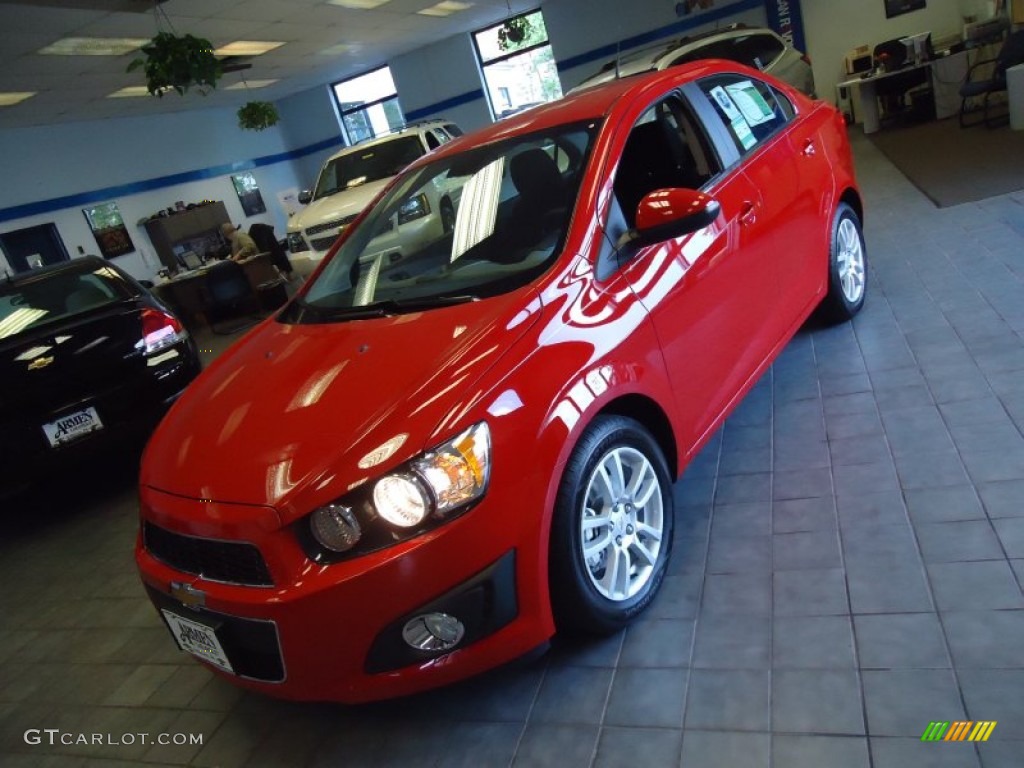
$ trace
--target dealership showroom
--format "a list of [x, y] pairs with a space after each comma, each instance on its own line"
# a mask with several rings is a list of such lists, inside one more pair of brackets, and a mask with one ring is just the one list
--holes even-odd
[[6, 767], [195, 766], [494, 766], [748, 768], [1020, 768], [1024, 763], [1024, 0], [0, 0], [0, 764]]

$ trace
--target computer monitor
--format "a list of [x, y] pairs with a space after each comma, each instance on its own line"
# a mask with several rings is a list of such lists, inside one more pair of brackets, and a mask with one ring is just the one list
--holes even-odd
[[900, 40], [907, 48], [907, 61], [917, 63], [930, 60], [934, 57], [930, 32], [923, 32], [901, 38]]
[[186, 251], [178, 257], [181, 264], [184, 267], [191, 270], [199, 268], [202, 264], [202, 263], [198, 255], [193, 251]]

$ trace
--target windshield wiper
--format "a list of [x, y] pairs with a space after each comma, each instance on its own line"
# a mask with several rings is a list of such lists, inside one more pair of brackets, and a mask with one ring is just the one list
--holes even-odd
[[479, 301], [478, 297], [471, 295], [440, 295], [402, 299], [389, 299], [361, 306], [326, 309], [316, 308], [315, 313], [329, 316], [333, 319], [355, 319], [375, 317], [384, 317], [436, 308], [451, 306], [470, 302]]

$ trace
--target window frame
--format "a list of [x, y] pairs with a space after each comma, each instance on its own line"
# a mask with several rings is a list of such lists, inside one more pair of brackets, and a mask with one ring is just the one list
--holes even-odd
[[[482, 81], [484, 94], [494, 121], [506, 110], [499, 110], [493, 102], [486, 72], [487, 68], [513, 59], [547, 47], [552, 49], [552, 60], [554, 60], [553, 49], [550, 35], [547, 31], [546, 21], [544, 27], [546, 35], [544, 41], [503, 54], [485, 61], [477, 38], [478, 34], [498, 28], [515, 19], [527, 17], [536, 14], [540, 14], [543, 20], [543, 8], [537, 7], [510, 16], [496, 23], [470, 31], [470, 37], [476, 57]], [[555, 75], [558, 80], [559, 89], [564, 97], [556, 63], [555, 70]], [[511, 105], [508, 109], [518, 109]]]
[[[349, 146], [384, 135], [373, 132], [372, 125], [367, 118], [367, 124], [371, 126], [371, 136], [367, 139], [353, 141], [345, 121], [347, 116], [367, 111], [376, 106], [381, 106], [394, 99], [399, 113], [402, 117], [401, 127], [405, 125], [405, 115], [401, 105], [396, 84], [388, 64], [384, 64], [344, 79], [331, 83], [330, 88], [338, 113], [339, 123], [345, 142]], [[372, 101], [363, 102], [357, 107], [344, 108], [337, 91], [337, 87], [383, 70], [387, 70], [394, 87], [394, 92]]]

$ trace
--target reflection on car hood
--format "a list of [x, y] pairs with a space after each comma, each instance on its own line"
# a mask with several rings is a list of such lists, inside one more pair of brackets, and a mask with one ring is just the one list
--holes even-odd
[[358, 214], [366, 207], [384, 186], [390, 182], [391, 177], [366, 183], [314, 201], [290, 218], [288, 225], [288, 232], [294, 232]]
[[152, 437], [144, 457], [141, 484], [186, 497], [277, 507], [286, 522], [310, 511], [305, 491], [314, 490], [319, 504], [333, 500], [361, 481], [369, 479], [452, 435], [433, 434], [446, 414], [458, 406], [470, 387], [531, 324], [516, 314], [530, 288], [499, 297], [420, 313], [319, 325], [265, 324], [223, 355], [191, 385]]

